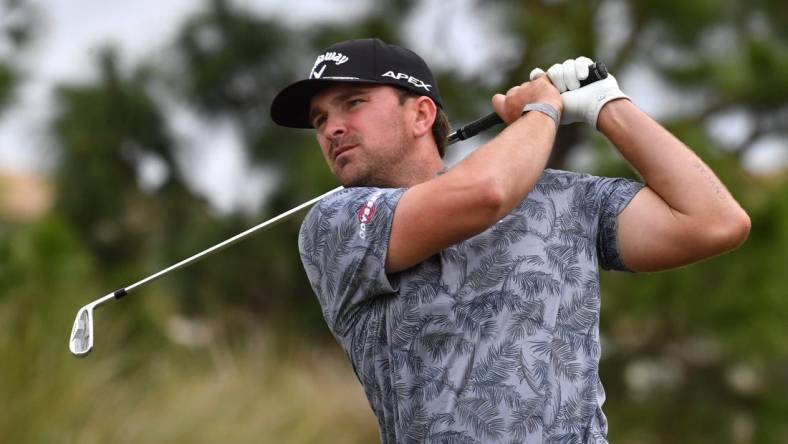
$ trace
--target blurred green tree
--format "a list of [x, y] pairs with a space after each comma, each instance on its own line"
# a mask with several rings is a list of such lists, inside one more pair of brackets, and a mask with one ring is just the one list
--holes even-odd
[[[144, 240], [154, 227], [161, 228], [159, 222], [168, 205], [176, 206], [169, 215], [173, 220], [184, 214], [179, 212], [189, 206], [206, 210], [205, 205], [188, 190], [174, 159], [173, 146], [160, 109], [151, 96], [149, 74], [145, 69], [140, 69], [130, 76], [126, 76], [118, 70], [118, 57], [112, 49], [104, 49], [99, 56], [99, 79], [95, 84], [60, 86], [56, 92], [60, 106], [54, 118], [53, 125], [60, 150], [56, 179], [56, 209], [72, 223], [106, 270], [137, 261], [147, 250]], [[140, 158], [151, 155], [165, 164], [168, 173], [164, 182], [156, 191], [155, 200], [141, 188], [139, 181]]]
[[23, 49], [29, 45], [38, 17], [37, 10], [28, 2], [24, 0], [4, 0], [0, 5], [0, 113], [9, 102], [12, 96], [12, 92], [19, 76], [18, 69], [15, 65], [15, 60]]
[[0, 63], [0, 111], [7, 102], [11, 94], [15, 81], [15, 76], [13, 72], [10, 67], [5, 64]]

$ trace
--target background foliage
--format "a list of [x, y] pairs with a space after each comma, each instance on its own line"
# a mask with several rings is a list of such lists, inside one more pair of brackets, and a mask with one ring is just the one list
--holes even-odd
[[[55, 189], [54, 206], [32, 223], [0, 219], [0, 400], [0, 442], [293, 442], [376, 442], [377, 426], [350, 367], [328, 333], [296, 255], [297, 218], [152, 285], [98, 312], [96, 348], [88, 360], [73, 359], [65, 343], [76, 309], [100, 295], [137, 280], [335, 186], [309, 133], [274, 127], [267, 113], [276, 90], [304, 73], [318, 49], [340, 39], [373, 36], [408, 46], [415, 41], [439, 49], [445, 35], [404, 25], [429, 3], [403, 0], [371, 3], [362, 18], [341, 24], [319, 23], [306, 29], [284, 25], [276, 16], [258, 16], [223, 0], [212, 0], [186, 21], [166, 50], [165, 60], [129, 67], [111, 46], [96, 54], [94, 82], [60, 85], [55, 92], [59, 109], [49, 126], [58, 161], [50, 180]], [[788, 7], [778, 0], [630, 1], [504, 1], [472, 4], [479, 17], [491, 17], [502, 38], [501, 48], [462, 48], [467, 56], [483, 51], [497, 54], [494, 85], [487, 73], [464, 74], [450, 66], [437, 69], [442, 93], [453, 122], [460, 124], [488, 112], [490, 95], [526, 80], [529, 70], [581, 54], [604, 60], [621, 81], [648, 74], [674, 93], [675, 101], [661, 121], [710, 163], [753, 218], [750, 240], [736, 252], [675, 271], [645, 275], [603, 275], [603, 368], [611, 443], [769, 443], [788, 442], [788, 297], [788, 208], [786, 172], [755, 176], [742, 166], [748, 152], [762, 140], [784, 139], [788, 130]], [[252, 163], [278, 173], [275, 187], [259, 213], [217, 213], [190, 185], [189, 149], [174, 137], [167, 122], [174, 103], [210, 121], [234, 121]], [[0, 59], [0, 118], [25, 78], [17, 62], [41, 27], [37, 12], [22, 0], [0, 2], [0, 23], [0, 38], [12, 50]], [[587, 127], [563, 126], [550, 165], [608, 175], [635, 176], [605, 141]], [[138, 181], [142, 158], [155, 158], [166, 167], [166, 179], [152, 190]], [[735, 140], [719, 137], [718, 128], [733, 116], [749, 123]], [[636, 100], [650, 91], [626, 90]]]

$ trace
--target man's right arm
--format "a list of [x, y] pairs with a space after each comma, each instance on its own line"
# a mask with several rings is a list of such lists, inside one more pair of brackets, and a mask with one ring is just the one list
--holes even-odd
[[484, 231], [511, 211], [533, 188], [541, 176], [546, 165], [554, 142], [557, 128], [550, 117], [540, 112], [530, 112], [521, 118], [524, 105], [537, 102], [550, 103], [560, 113], [562, 109], [561, 95], [545, 76], [509, 90], [505, 96], [500, 94], [493, 97], [493, 109], [509, 125], [498, 136], [468, 156], [448, 172], [432, 180], [416, 185], [404, 193], [395, 210], [386, 261], [386, 273], [394, 273], [413, 266], [448, 247]]

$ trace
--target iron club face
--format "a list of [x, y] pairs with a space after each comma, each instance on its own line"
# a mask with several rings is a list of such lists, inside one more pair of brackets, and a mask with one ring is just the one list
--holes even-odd
[[93, 324], [94, 310], [104, 303], [112, 299], [121, 297], [125, 294], [125, 290], [118, 290], [92, 302], [82, 307], [78, 312], [73, 325], [69, 342], [69, 348], [72, 354], [78, 357], [82, 357], [88, 354], [92, 349], [94, 341], [94, 329]]
[[94, 304], [92, 303], [81, 308], [78, 313], [74, 322], [69, 342], [69, 350], [76, 356], [81, 357], [87, 355], [91, 350], [93, 346], [93, 312]]

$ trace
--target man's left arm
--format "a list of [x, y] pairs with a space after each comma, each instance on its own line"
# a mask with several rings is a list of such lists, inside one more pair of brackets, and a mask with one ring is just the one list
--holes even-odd
[[643, 178], [647, 186], [641, 189], [618, 216], [616, 241], [619, 256], [626, 267], [634, 271], [657, 271], [681, 266], [734, 249], [744, 242], [750, 231], [750, 219], [709, 167], [692, 151], [674, 136], [632, 103], [620, 89], [616, 80], [612, 75], [581, 88], [579, 80], [587, 78], [592, 61], [584, 56], [551, 66], [546, 72], [538, 68], [531, 72], [531, 80], [547, 74], [560, 92], [564, 103], [561, 125], [584, 121], [604, 134]]
[[750, 220], [748, 216], [713, 172], [698, 156], [674, 136], [628, 100], [620, 99], [607, 102], [598, 113], [597, 128], [611, 141], [647, 184], [619, 215], [617, 241], [622, 262], [633, 271], [657, 271], [684, 265], [731, 250], [742, 244], [749, 234]]

